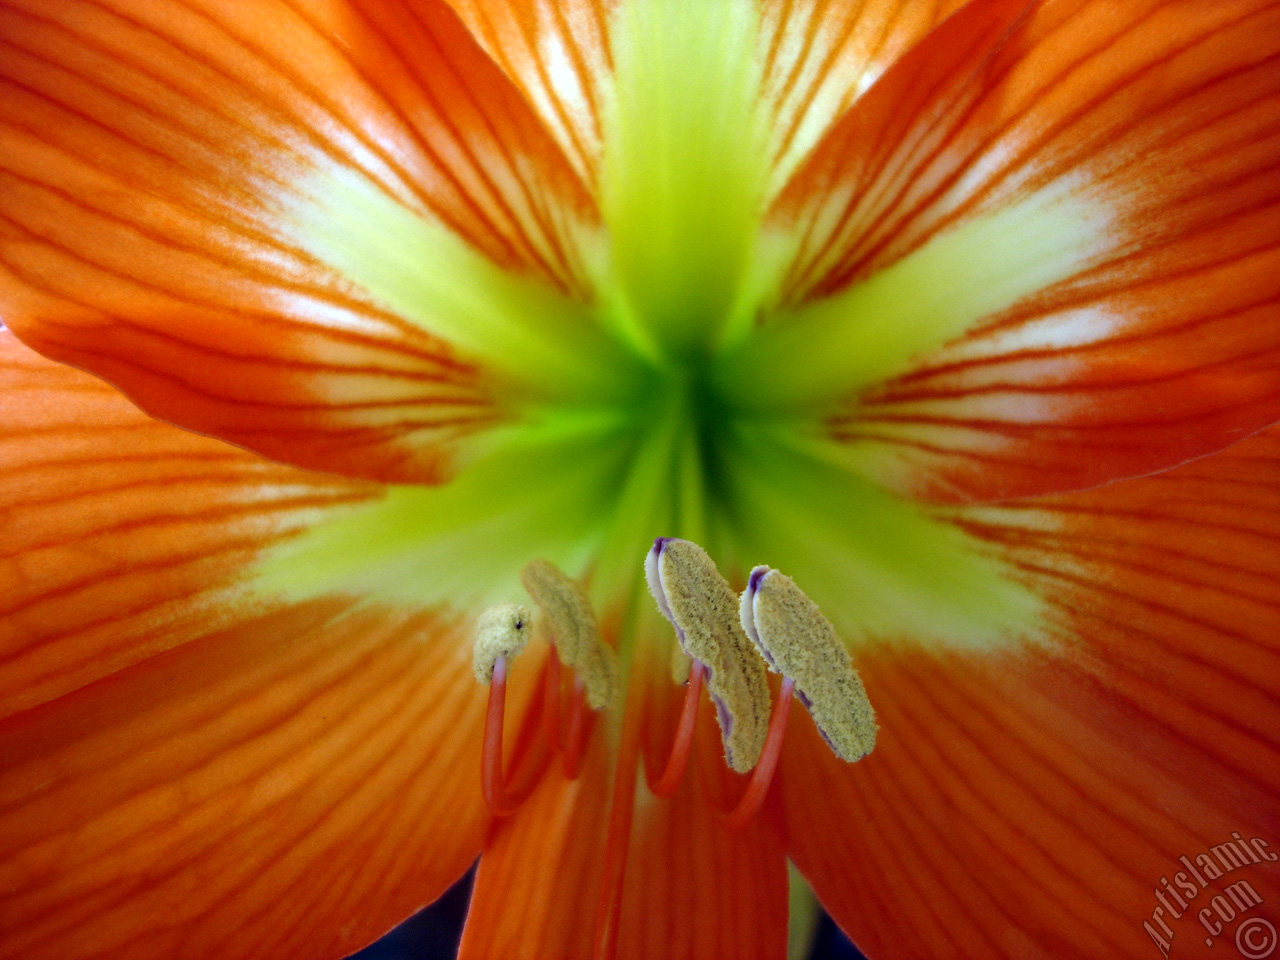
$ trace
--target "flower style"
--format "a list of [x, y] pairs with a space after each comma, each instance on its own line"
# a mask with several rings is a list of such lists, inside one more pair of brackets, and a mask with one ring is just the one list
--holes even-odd
[[[2, 0], [0, 36], [0, 958], [341, 958], [443, 892], [481, 855], [462, 957], [781, 957], [785, 949], [788, 857], [868, 956], [880, 958], [1195, 956], [1213, 950], [1194, 910], [1166, 892], [1180, 861], [1238, 834], [1280, 846], [1280, 316], [1280, 2], [1230, 0]], [[745, 780], [728, 770], [712, 711], [697, 715], [688, 768], [664, 798], [649, 790], [675, 735], [682, 691], [670, 678], [673, 633], [644, 591], [645, 550], [666, 536], [696, 540], [740, 591], [757, 562], [776, 567], [817, 603], [849, 649], [880, 723], [874, 753], [854, 764], [840, 758], [797, 705], [762, 809], [742, 825], [722, 821]], [[471, 676], [474, 620], [490, 604], [526, 601], [519, 574], [534, 559], [572, 575], [617, 662], [617, 692], [584, 722], [581, 757], [562, 764], [541, 682], [554, 663], [541, 636], [509, 670], [505, 749], [528, 794], [509, 816], [493, 817], [480, 795], [486, 692]], [[1265, 905], [1280, 902], [1275, 864], [1246, 868]]]

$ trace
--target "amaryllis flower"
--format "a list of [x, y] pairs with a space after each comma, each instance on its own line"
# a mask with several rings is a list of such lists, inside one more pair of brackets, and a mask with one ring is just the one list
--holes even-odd
[[[437, 897], [480, 856], [463, 957], [782, 957], [790, 859], [837, 921], [872, 958], [1115, 957], [1229, 955], [1236, 930], [1280, 904], [1280, 704], [1280, 48], [1280, 3], [1260, 0], [110, 0], [3, 0], [0, 20], [0, 958], [340, 958]], [[761, 588], [764, 563], [804, 591], [850, 652], [880, 725], [874, 751], [854, 764], [797, 702], [759, 811], [728, 823], [748, 779], [728, 769], [715, 710], [701, 700], [687, 768], [662, 781], [690, 668], [644, 582], [654, 538], [693, 540], [735, 590]], [[504, 740], [483, 741], [488, 690], [471, 673], [477, 616], [496, 603], [529, 605], [525, 582], [563, 600], [560, 634], [540, 618], [528, 651], [509, 663]], [[580, 692], [596, 661], [552, 658], [548, 633], [612, 664], [613, 686]], [[481, 765], [497, 742], [510, 766], [497, 777], [496, 817], [482, 798]]]

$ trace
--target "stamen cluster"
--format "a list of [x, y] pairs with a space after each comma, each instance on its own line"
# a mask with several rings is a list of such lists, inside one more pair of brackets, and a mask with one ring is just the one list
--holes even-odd
[[[668, 797], [677, 790], [689, 758], [699, 697], [704, 683], [715, 705], [727, 762], [736, 773], [752, 773], [743, 796], [724, 820], [732, 829], [745, 825], [761, 807], [778, 762], [792, 695], [797, 692], [825, 740], [842, 760], [856, 761], [874, 748], [876, 723], [865, 689], [831, 623], [789, 577], [762, 565], [754, 569], [740, 598], [705, 551], [692, 541], [658, 537], [645, 560], [646, 579], [660, 611], [672, 624], [682, 649], [690, 660], [688, 688], [671, 752], [661, 776], [649, 785], [655, 796]], [[535, 559], [524, 568], [520, 578], [538, 610], [510, 602], [486, 610], [479, 619], [473, 662], [478, 680], [491, 686], [482, 770], [485, 799], [496, 816], [512, 813], [522, 798], [507, 787], [502, 760], [503, 718], [508, 664], [526, 645], [534, 623], [555, 649], [545, 669], [544, 710], [552, 740], [562, 740], [568, 776], [576, 776], [590, 725], [582, 720], [584, 702], [597, 712], [616, 699], [619, 683], [617, 660], [602, 638], [591, 604], [582, 586], [549, 561]], [[560, 665], [568, 666], [575, 674], [568, 737], [559, 737]], [[772, 701], [766, 668], [783, 675], [776, 703]]]
[[707, 684], [717, 705], [727, 762], [740, 773], [758, 764], [769, 732], [770, 693], [765, 678], [765, 665], [785, 678], [788, 693], [794, 687], [827, 743], [841, 759], [853, 762], [873, 750], [876, 730], [874, 712], [848, 652], [838, 638], [832, 624], [790, 578], [766, 566], [756, 566], [740, 599], [735, 603], [732, 589], [703, 548], [687, 540], [658, 538], [648, 556], [646, 570], [649, 585], [661, 612], [673, 625], [684, 652], [706, 671]]

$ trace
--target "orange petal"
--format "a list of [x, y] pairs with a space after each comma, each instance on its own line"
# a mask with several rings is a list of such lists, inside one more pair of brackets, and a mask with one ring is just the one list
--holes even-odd
[[318, 171], [344, 170], [500, 266], [565, 290], [579, 285], [579, 269], [567, 239], [571, 221], [589, 216], [590, 201], [566, 162], [519, 95], [439, 0], [414, 4], [265, 0], [249, 9], [235, 0], [109, 2], [8, 0], [0, 8], [0, 210], [0, 306], [10, 327], [41, 352], [104, 375], [157, 415], [295, 464], [384, 479], [437, 480], [460, 441], [497, 417], [476, 365], [437, 336], [400, 318], [313, 257], [285, 221]]
[[[1280, 433], [1274, 430], [1164, 475], [1002, 507], [958, 510], [963, 523], [1013, 560], [1048, 602], [1047, 644], [988, 656], [873, 650], [858, 663], [882, 726], [875, 752], [853, 767], [834, 760], [806, 718], [793, 727], [783, 760], [791, 854], [839, 922], [870, 955], [881, 957], [1028, 957], [1133, 958], [1160, 949], [1143, 925], [1170, 924], [1173, 956], [1215, 956], [1196, 917], [1225, 886], [1245, 879], [1268, 904], [1280, 895], [1280, 870], [1272, 861], [1251, 862], [1203, 888], [1182, 863], [1240, 836], [1273, 842], [1280, 828], [1275, 799], [1280, 787], [1280, 523]], [[1164, 890], [1163, 876], [1190, 902], [1186, 911]]]
[[[1049, 203], [1098, 218], [1099, 230], [1085, 233], [1078, 264], [1046, 287], [979, 315], [946, 346], [917, 356], [910, 371], [851, 402], [832, 424], [834, 435], [856, 446], [870, 473], [904, 491], [938, 499], [988, 499], [1072, 489], [1162, 469], [1220, 448], [1280, 417], [1280, 326], [1274, 320], [1280, 292], [1280, 96], [1280, 7], [1264, 0], [1115, 4], [1108, 0], [1051, 0], [1018, 20], [1023, 3], [978, 3], [966, 7], [892, 67], [829, 136], [789, 186], [773, 217], [803, 237], [786, 294], [795, 303], [846, 288], [926, 248], [931, 241], [1005, 211]], [[1016, 259], [1019, 236], [1006, 252], [993, 245], [979, 251], [987, 262]], [[945, 283], [965, 294], [963, 268]]]
[[[729, 832], [720, 823], [722, 748], [710, 711], [705, 709], [695, 748], [701, 763], [692, 765], [679, 789], [670, 800], [656, 800], [642, 786], [636, 796], [624, 884], [617, 956], [623, 960], [695, 957], [711, 960], [747, 960], [783, 957], [786, 949], [787, 881], [781, 840], [776, 825], [763, 815], [739, 832]], [[497, 825], [482, 856], [459, 959], [534, 956], [589, 960], [592, 956], [597, 905], [604, 876], [613, 770], [619, 749], [602, 720], [596, 731], [580, 779], [568, 782], [556, 766], [531, 799], [510, 819]], [[679, 698], [670, 698], [665, 706], [678, 711]]]
[[148, 657], [258, 613], [242, 586], [247, 567], [266, 549], [342, 507], [377, 495], [374, 487], [276, 464], [240, 449], [149, 419], [112, 388], [91, 376], [40, 357], [0, 327], [0, 623], [0, 717], [43, 703]]
[[477, 39], [520, 90], [576, 168], [588, 182], [594, 182], [601, 146], [602, 80], [613, 70], [609, 39], [612, 16], [619, 0], [447, 0]]
[[363, 946], [440, 894], [478, 854], [489, 818], [478, 793], [483, 696], [471, 677], [468, 646], [455, 628], [431, 615], [352, 609], [351, 603], [321, 602], [267, 615], [188, 644], [0, 724], [0, 902], [1, 956], [15, 960], [206, 957], [336, 960]]
[[694, 957], [715, 960], [776, 960], [786, 955], [788, 890], [782, 834], [769, 804], [744, 828], [733, 832], [722, 825], [723, 814], [740, 798], [748, 778], [727, 775], [723, 747], [710, 704], [703, 703], [695, 736], [695, 756], [680, 788], [669, 800], [656, 800], [644, 792], [638, 797], [623, 905], [618, 957], [663, 959], [673, 957]]
[[496, 822], [481, 857], [458, 960], [487, 960], [499, 957], [523, 958], [538, 955], [572, 960], [592, 957], [596, 901], [599, 894], [610, 788], [611, 749], [598, 722], [578, 779], [566, 780], [558, 763], [553, 763], [533, 794], [509, 819]]
[[[765, 64], [764, 97], [770, 108], [778, 182], [796, 166], [840, 114], [904, 51], [965, 0], [873, 0], [856, 4], [819, 0], [760, 0], [760, 45]], [[593, 183], [598, 168], [602, 146], [602, 106], [608, 99], [607, 79], [613, 69], [611, 35], [619, 0], [448, 0], [496, 61], [518, 85], [579, 171]]]
[[789, 175], [835, 123], [893, 62], [960, 6], [966, 0], [871, 0], [854, 4], [834, 0], [766, 0], [762, 3], [763, 41], [767, 49], [765, 94], [770, 106], [777, 176]]

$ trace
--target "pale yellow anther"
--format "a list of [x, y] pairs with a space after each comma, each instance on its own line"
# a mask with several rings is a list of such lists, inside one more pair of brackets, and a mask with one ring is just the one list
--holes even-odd
[[521, 604], [504, 603], [486, 609], [477, 620], [475, 644], [473, 650], [473, 668], [478, 681], [486, 686], [490, 683], [495, 663], [500, 656], [509, 663], [525, 646], [533, 632], [534, 616], [530, 608]]
[[854, 762], [874, 749], [877, 728], [875, 715], [862, 682], [854, 668], [847, 648], [841, 643], [832, 624], [790, 578], [772, 569], [757, 567], [741, 599], [740, 614], [743, 628], [759, 647], [773, 670], [792, 679], [819, 730], [838, 757]]
[[587, 703], [594, 710], [601, 709], [614, 699], [619, 685], [619, 673], [614, 653], [603, 640], [588, 597], [580, 585], [552, 563], [539, 559], [530, 562], [521, 573], [521, 580], [526, 590], [537, 605], [550, 631], [561, 662], [572, 669], [585, 688]]
[[738, 616], [736, 595], [704, 549], [689, 541], [663, 538], [650, 553], [647, 568], [650, 587], [662, 611], [677, 629], [685, 653], [707, 665], [707, 687], [716, 704], [727, 761], [733, 770], [744, 773], [754, 767], [764, 746], [771, 710], [771, 700], [764, 663], [741, 627]]

